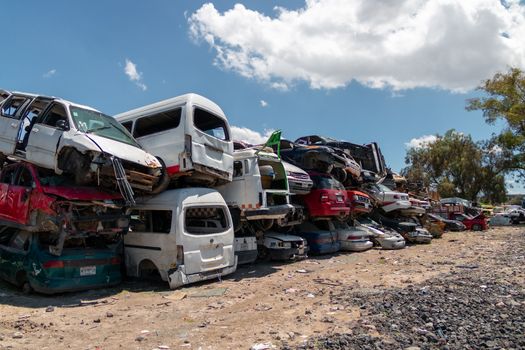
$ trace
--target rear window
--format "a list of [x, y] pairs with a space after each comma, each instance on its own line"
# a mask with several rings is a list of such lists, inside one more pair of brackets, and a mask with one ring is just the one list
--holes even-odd
[[192, 234], [208, 234], [221, 233], [225, 231], [229, 228], [229, 223], [226, 214], [225, 209], [221, 207], [195, 207], [191, 208], [186, 208], [184, 216], [184, 224], [186, 232]]
[[314, 183], [313, 189], [324, 189], [341, 190], [345, 190], [344, 186], [339, 182], [331, 177], [327, 176], [318, 176], [318, 175], [310, 176]]
[[221, 140], [228, 141], [230, 140], [228, 133], [225, 120], [217, 116], [199, 108], [194, 108], [194, 124], [196, 128], [205, 133]]
[[133, 232], [150, 233], [170, 233], [171, 229], [172, 217], [172, 210], [134, 210], [131, 214], [131, 218], [129, 230]]
[[133, 137], [140, 137], [157, 133], [176, 128], [179, 126], [181, 118], [181, 108], [175, 109], [159, 113], [146, 117], [141, 118], [136, 121]]

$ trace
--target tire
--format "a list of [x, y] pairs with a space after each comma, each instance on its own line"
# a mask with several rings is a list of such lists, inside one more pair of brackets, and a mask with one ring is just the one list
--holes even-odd
[[26, 295], [28, 295], [32, 293], [33, 291], [33, 289], [28, 281], [25, 281], [22, 285], [22, 293]]
[[164, 161], [160, 158], [156, 157], [159, 162], [161, 163], [162, 167], [161, 175], [159, 181], [158, 180], [158, 185], [153, 188], [151, 194], [158, 194], [164, 191], [168, 188], [169, 185], [171, 180], [167, 171], [167, 168]]

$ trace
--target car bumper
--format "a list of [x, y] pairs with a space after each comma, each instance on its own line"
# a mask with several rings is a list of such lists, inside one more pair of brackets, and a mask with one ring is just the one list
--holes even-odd
[[284, 204], [282, 205], [278, 205], [265, 208], [261, 208], [252, 210], [247, 210], [244, 212], [247, 220], [273, 219], [283, 219], [293, 210], [293, 206], [289, 204]]
[[382, 249], [386, 249], [390, 250], [401, 249], [405, 247], [406, 245], [406, 243], [404, 239], [402, 240], [391, 240], [385, 239], [383, 240], [378, 240], [379, 243]]
[[322, 244], [309, 244], [310, 248], [309, 252], [312, 254], [319, 255], [324, 254], [328, 254], [337, 252], [341, 250], [341, 246], [339, 242], [334, 242], [336, 243]]
[[341, 250], [344, 251], [348, 251], [359, 252], [367, 250], [373, 247], [373, 242], [369, 241], [356, 242], [346, 241], [341, 241]]
[[329, 206], [327, 205], [328, 206], [323, 206], [316, 208], [309, 208], [309, 215], [312, 217], [341, 217], [348, 216], [350, 213], [350, 209], [351, 208], [342, 206], [340, 207]]
[[254, 262], [257, 258], [258, 254], [258, 250], [247, 250], [245, 251], [235, 251], [235, 255], [237, 258], [237, 263], [238, 265], [247, 264]]
[[268, 249], [268, 256], [270, 260], [297, 260], [307, 258], [308, 248], [303, 248], [299, 249], [295, 248], [288, 249]]
[[237, 259], [236, 257], [234, 265], [219, 269], [205, 272], [202, 273], [188, 274], [183, 273], [184, 267], [182, 264], [177, 270], [171, 272], [168, 276], [168, 282], [171, 289], [175, 289], [181, 286], [189, 284], [212, 279], [221, 277], [232, 273], [236, 271], [237, 265]]
[[305, 182], [292, 180], [288, 178], [289, 189], [291, 193], [296, 194], [304, 195], [310, 193], [312, 186], [313, 182]]
[[93, 289], [113, 287], [121, 283], [122, 279], [120, 270], [103, 276], [91, 276], [72, 278], [47, 278], [44, 280], [32, 277], [28, 277], [30, 285], [36, 292], [44, 294], [54, 294], [68, 292], [75, 292]]

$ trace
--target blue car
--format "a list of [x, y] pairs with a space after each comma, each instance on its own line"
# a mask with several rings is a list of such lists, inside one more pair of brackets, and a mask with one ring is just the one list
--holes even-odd
[[341, 244], [336, 234], [338, 233], [320, 229], [313, 224], [309, 222], [304, 222], [296, 228], [296, 234], [306, 239], [308, 243], [309, 247], [309, 253], [313, 255], [327, 254], [332, 253], [338, 252], [341, 248]]

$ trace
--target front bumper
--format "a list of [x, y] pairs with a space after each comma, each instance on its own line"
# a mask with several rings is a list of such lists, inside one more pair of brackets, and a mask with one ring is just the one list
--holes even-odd
[[268, 249], [268, 255], [270, 260], [279, 260], [283, 261], [292, 260], [297, 260], [307, 258], [308, 247], [304, 248], [298, 248]]
[[350, 241], [341, 241], [341, 250], [346, 251], [358, 252], [365, 251], [373, 247], [373, 242], [369, 241], [354, 242]]
[[237, 258], [237, 264], [239, 265], [248, 264], [253, 262], [257, 259], [258, 255], [258, 250], [254, 249], [256, 250], [235, 251], [235, 255]]
[[251, 210], [245, 210], [244, 214], [247, 220], [273, 219], [282, 219], [286, 217], [293, 209], [293, 205], [289, 204], [285, 204], [281, 205], [277, 205], [264, 208], [255, 209]]
[[171, 272], [168, 276], [168, 282], [171, 289], [175, 289], [181, 286], [189, 284], [212, 279], [221, 277], [232, 273], [236, 271], [237, 265], [237, 258], [236, 256], [234, 265], [219, 269], [210, 271], [202, 272], [204, 273], [187, 274], [183, 271], [184, 269], [184, 265], [180, 265], [176, 270]]

